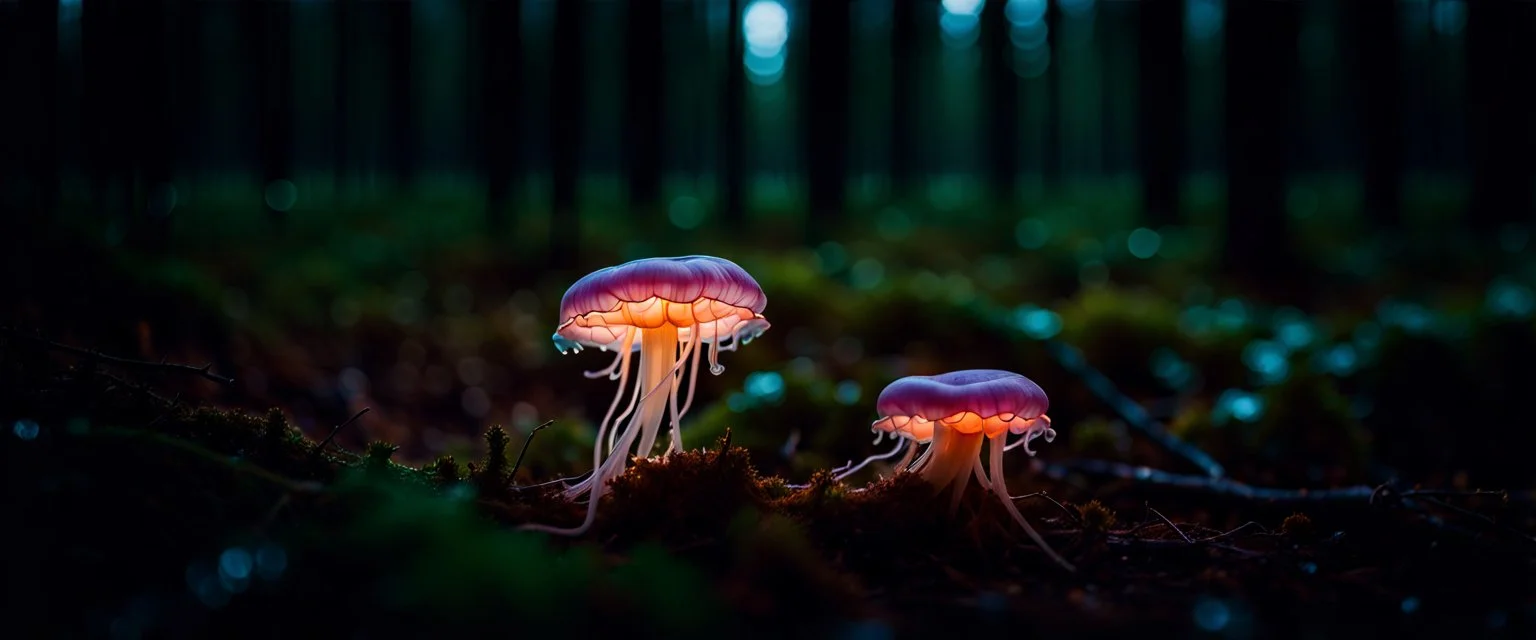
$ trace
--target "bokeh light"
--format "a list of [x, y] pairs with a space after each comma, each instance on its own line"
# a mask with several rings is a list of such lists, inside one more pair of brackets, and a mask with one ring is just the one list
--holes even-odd
[[746, 44], [743, 61], [749, 81], [762, 86], [773, 85], [783, 77], [787, 59], [787, 46], [789, 35], [789, 13], [785, 6], [775, 0], [756, 0], [745, 8], [742, 18], [743, 36]]

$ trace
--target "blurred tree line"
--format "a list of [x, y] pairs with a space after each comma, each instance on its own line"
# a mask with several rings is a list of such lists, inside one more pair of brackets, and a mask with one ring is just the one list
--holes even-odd
[[1466, 227], [1484, 232], [1531, 221], [1536, 132], [1536, 2], [1523, 0], [925, 0], [0, 0], [4, 215], [13, 232], [69, 202], [130, 222], [129, 240], [151, 248], [164, 241], [181, 185], [241, 176], [260, 179], [274, 226], [282, 228], [287, 190], [324, 183], [335, 193], [409, 188], [425, 180], [455, 180], [483, 190], [488, 226], [501, 230], [525, 210], [552, 215], [547, 258], [553, 266], [576, 261], [584, 198], [607, 189], [631, 205], [624, 215], [666, 218], [667, 193], [694, 193], [723, 229], [747, 225], [758, 193], [782, 192], [803, 206], [808, 241], [838, 231], [851, 201], [901, 203], [927, 197], [940, 180], [982, 193], [998, 213], [1085, 185], [1125, 180], [1139, 193], [1148, 226], [1185, 223], [1190, 181], [1206, 176], [1226, 184], [1226, 268], [1270, 284], [1286, 280], [1297, 260], [1288, 241], [1287, 188], [1298, 175], [1341, 174], [1358, 183], [1363, 217], [1378, 230], [1404, 227], [1405, 187], [1428, 176], [1464, 185]]

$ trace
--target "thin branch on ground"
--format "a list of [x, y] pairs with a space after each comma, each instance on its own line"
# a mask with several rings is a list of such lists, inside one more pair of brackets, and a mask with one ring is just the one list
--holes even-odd
[[1010, 496], [1010, 499], [1016, 501], [1029, 498], [1040, 497], [1046, 499], [1056, 506], [1067, 515], [1070, 520], [1080, 525], [1081, 521], [1080, 516], [1071, 509], [1050, 496], [1044, 491], [1039, 491], [1033, 493], [1016, 496]]
[[338, 433], [344, 428], [357, 420], [365, 414], [371, 411], [371, 407], [364, 407], [345, 421], [335, 426], [329, 433], [314, 449], [312, 456], [319, 456], [323, 451], [333, 440]]
[[508, 476], [509, 479], [514, 478], [522, 463], [533, 438], [536, 433], [549, 427], [555, 422], [551, 419], [533, 428], [527, 435], [517, 458]]
[[1185, 541], [1190, 544], [1194, 544], [1194, 541], [1175, 524], [1163, 514], [1155, 508], [1151, 508], [1147, 503], [1147, 509], [1159, 518]]
[[71, 346], [26, 333], [11, 327], [0, 327], [6, 334], [29, 341], [54, 350], [90, 359], [121, 366], [164, 370], [197, 375], [205, 379], [225, 385], [234, 384], [234, 379], [216, 374], [211, 371], [212, 363], [198, 366], [167, 362], [163, 360], [159, 362], [132, 359], [109, 355], [97, 351]]
[[1143, 407], [1119, 391], [1113, 382], [1087, 362], [1080, 350], [1073, 346], [1056, 340], [1047, 340], [1045, 344], [1046, 350], [1067, 370], [1083, 380], [1090, 391], [1113, 410], [1132, 428], [1141, 433], [1159, 446], [1199, 468], [1212, 479], [1224, 477], [1224, 468], [1213, 458], [1198, 447], [1177, 437], [1150, 416]]

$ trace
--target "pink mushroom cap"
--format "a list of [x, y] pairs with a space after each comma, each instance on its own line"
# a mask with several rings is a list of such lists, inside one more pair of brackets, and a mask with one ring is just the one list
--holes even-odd
[[990, 437], [1007, 431], [1018, 435], [1027, 431], [1048, 411], [1049, 401], [1047, 395], [1037, 384], [1020, 374], [999, 370], [978, 369], [957, 371], [933, 376], [911, 376], [898, 379], [883, 390], [877, 401], [877, 410], [883, 418], [875, 423], [874, 428], [923, 441], [931, 439], [936, 425], [943, 425], [962, 433], [984, 433]]
[[739, 265], [721, 257], [697, 256], [640, 259], [595, 271], [581, 278], [567, 290], [560, 304], [560, 323], [555, 336], [557, 344], [566, 341], [588, 346], [618, 348], [630, 327], [649, 329], [668, 324], [678, 327], [680, 340], [688, 341], [695, 330], [700, 331], [702, 341], [709, 342], [732, 335], [741, 323], [760, 320], [747, 327], [759, 334], [767, 326], [761, 315], [767, 301], [760, 285]]

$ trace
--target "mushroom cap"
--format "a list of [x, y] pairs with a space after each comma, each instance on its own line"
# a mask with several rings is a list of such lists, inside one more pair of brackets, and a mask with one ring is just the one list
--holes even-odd
[[766, 298], [757, 282], [742, 268], [729, 260], [710, 256], [686, 256], [680, 257], [640, 259], [595, 271], [581, 278], [567, 290], [560, 304], [560, 324], [555, 335], [557, 346], [563, 342], [596, 347], [619, 348], [629, 328], [657, 328], [667, 323], [678, 328], [680, 340], [687, 341], [698, 330], [703, 341], [713, 341], [732, 335], [742, 323], [759, 319], [748, 328], [760, 334], [767, 324], [760, 314], [766, 305]]
[[1030, 379], [1014, 372], [981, 369], [956, 371], [934, 376], [909, 376], [894, 381], [883, 390], [877, 401], [877, 410], [883, 418], [873, 424], [874, 428], [922, 441], [932, 438], [934, 428], [941, 425], [966, 434], [983, 433], [991, 437], [1007, 431], [1016, 434], [1024, 433], [1048, 410], [1049, 402], [1046, 393]]

